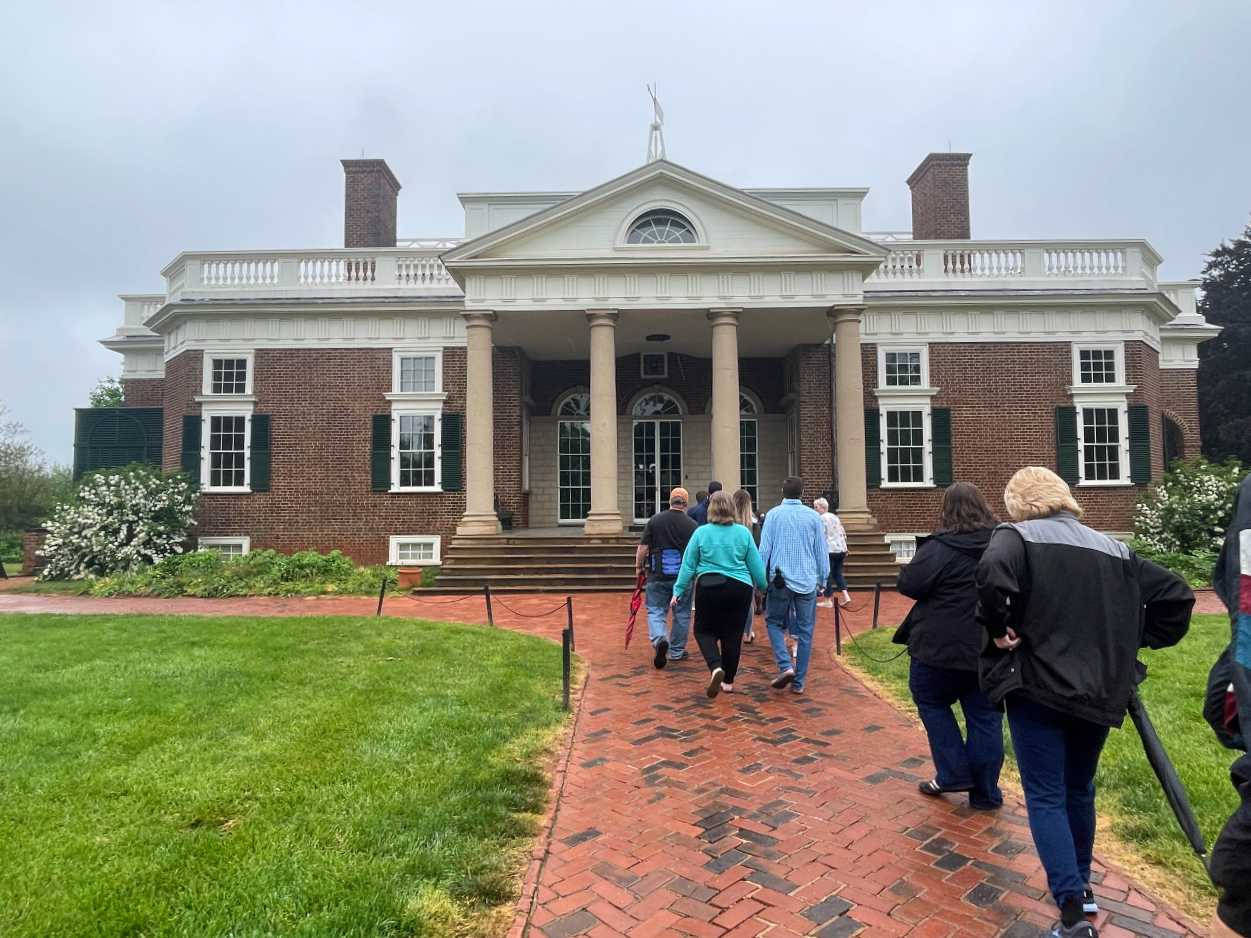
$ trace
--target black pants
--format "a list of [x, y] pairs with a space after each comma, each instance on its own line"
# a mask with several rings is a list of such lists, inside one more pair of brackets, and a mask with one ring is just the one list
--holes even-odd
[[745, 622], [753, 597], [753, 587], [734, 579], [725, 578], [725, 583], [717, 586], [706, 586], [701, 579], [696, 588], [694, 633], [697, 643], [710, 671], [720, 667], [724, 669], [726, 684], [733, 683], [738, 668]]
[[1221, 895], [1217, 909], [1220, 919], [1237, 934], [1251, 936], [1251, 755], [1243, 755], [1231, 768], [1231, 779], [1241, 795], [1241, 804], [1224, 826], [1212, 849], [1210, 868], [1211, 877]]

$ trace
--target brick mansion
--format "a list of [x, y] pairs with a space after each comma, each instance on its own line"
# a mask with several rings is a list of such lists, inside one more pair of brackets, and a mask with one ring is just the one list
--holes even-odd
[[164, 269], [165, 293], [123, 296], [124, 322], [103, 344], [122, 355], [125, 408], [77, 414], [76, 471], [146, 458], [199, 481], [198, 544], [236, 554], [258, 548], [342, 550], [361, 563], [446, 564], [460, 550], [462, 570], [473, 576], [473, 548], [528, 535], [618, 545], [681, 485], [696, 492], [713, 479], [748, 490], [765, 509], [778, 501], [785, 476], [802, 476], [808, 498], [830, 492], [857, 544], [886, 564], [908, 558], [914, 536], [934, 527], [944, 485], [974, 481], [997, 508], [1008, 475], [1024, 464], [1050, 465], [1071, 483], [1094, 528], [1125, 533], [1136, 499], [1172, 458], [1198, 453], [1197, 346], [1218, 332], [1196, 312], [1193, 282], [1160, 282], [1160, 257], [1146, 240], [971, 240], [968, 153], [934, 153], [911, 174], [912, 232], [873, 233], [861, 223], [865, 188], [736, 188], [660, 158], [584, 192], [476, 192], [460, 194], [466, 224], [460, 239], [397, 238], [398, 179], [382, 159], [345, 160], [344, 247], [334, 250], [180, 252]]

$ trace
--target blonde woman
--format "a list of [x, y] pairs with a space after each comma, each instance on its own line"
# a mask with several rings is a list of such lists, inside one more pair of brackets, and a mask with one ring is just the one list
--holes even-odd
[[727, 492], [719, 491], [709, 497], [707, 523], [698, 527], [687, 545], [671, 602], [674, 606], [693, 591], [695, 612], [694, 632], [697, 643], [709, 669], [710, 677], [706, 693], [711, 698], [722, 692], [732, 692], [740, 657], [744, 618], [750, 609], [754, 589], [763, 590], [766, 584], [761, 556], [749, 530], [736, 522], [733, 500]]
[[980, 654], [980, 685], [992, 704], [1004, 706], [1024, 792], [1031, 833], [1061, 918], [1049, 933], [1052, 938], [1093, 938], [1099, 933], [1085, 917], [1099, 910], [1089, 883], [1095, 831], [1095, 773], [1110, 728], [1122, 725], [1136, 680], [1139, 647], [1161, 648], [1176, 644], [1187, 631], [1195, 596], [1180, 577], [1135, 555], [1128, 546], [1079, 523], [1082, 512], [1065, 482], [1050, 469], [1026, 466], [1010, 478], [1003, 499], [1012, 523], [996, 528], [977, 568], [977, 619], [992, 640]]
[[[744, 525], [753, 535], [753, 541], [758, 544], [759, 540], [758, 525], [758, 520], [754, 513], [751, 495], [746, 489], [741, 488], [732, 495], [737, 524]], [[749, 644], [754, 643], [753, 618], [753, 608], [749, 606], [744, 627], [744, 641]]]

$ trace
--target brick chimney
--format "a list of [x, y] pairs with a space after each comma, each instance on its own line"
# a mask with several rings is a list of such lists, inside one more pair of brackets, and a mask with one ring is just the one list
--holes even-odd
[[377, 247], [396, 247], [396, 233], [397, 198], [401, 185], [384, 160], [380, 159], [341, 160], [345, 174], [344, 244], [346, 248]]
[[906, 180], [911, 190], [912, 208], [912, 237], [919, 240], [942, 239], [970, 239], [970, 208], [968, 174], [969, 153], [949, 153], [930, 153]]

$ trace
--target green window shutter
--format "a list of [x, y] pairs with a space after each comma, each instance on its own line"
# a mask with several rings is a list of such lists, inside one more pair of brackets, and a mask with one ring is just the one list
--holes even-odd
[[391, 427], [392, 419], [390, 414], [381, 414], [372, 416], [371, 473], [371, 486], [373, 491], [389, 491], [391, 487]]
[[865, 409], [865, 438], [866, 482], [868, 488], [879, 488], [881, 484], [880, 414], [878, 409]]
[[271, 416], [254, 414], [251, 419], [250, 486], [253, 492], [270, 491], [271, 461]]
[[441, 479], [443, 492], [460, 492], [463, 486], [462, 478], [463, 454], [462, 437], [463, 415], [459, 413], [444, 413], [441, 418], [442, 427], [441, 438]]
[[201, 476], [201, 431], [202, 423], [200, 414], [183, 415], [182, 433], [181, 468], [194, 485], [199, 485]]
[[931, 414], [933, 481], [938, 486], [950, 486], [953, 481], [952, 443], [952, 429], [951, 410], [947, 408], [933, 408]]
[[1080, 481], [1079, 472], [1079, 457], [1077, 435], [1077, 409], [1073, 407], [1056, 407], [1055, 412], [1055, 423], [1057, 450], [1057, 473], [1068, 485], [1076, 485]]
[[1151, 451], [1149, 406], [1145, 405], [1129, 405], [1128, 410], [1128, 431], [1130, 462], [1130, 479], [1135, 484], [1146, 484], [1151, 482]]

